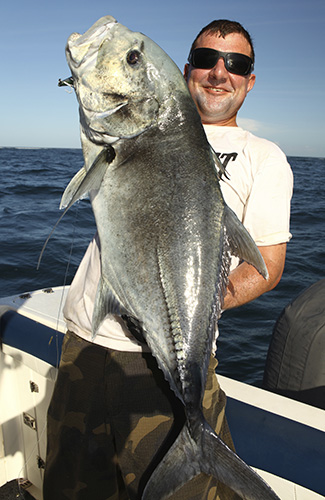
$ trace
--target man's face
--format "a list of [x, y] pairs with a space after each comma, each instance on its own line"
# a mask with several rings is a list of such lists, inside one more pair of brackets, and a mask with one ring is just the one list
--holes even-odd
[[[186, 64], [184, 70], [184, 75], [188, 85], [189, 90], [197, 106], [203, 124], [213, 124], [227, 126], [237, 126], [236, 121], [236, 116], [239, 109], [243, 103], [248, 92], [253, 88], [255, 81], [255, 75], [251, 74], [246, 76], [242, 76], [231, 73], [226, 70], [223, 59], [220, 57], [215, 66], [211, 69], [204, 69], [194, 68], [190, 65]], [[195, 48], [204, 47], [226, 52], [235, 52], [251, 56], [251, 51], [250, 46], [246, 39], [240, 34], [236, 33], [231, 33], [224, 38], [211, 34], [203, 34], [197, 41]]]

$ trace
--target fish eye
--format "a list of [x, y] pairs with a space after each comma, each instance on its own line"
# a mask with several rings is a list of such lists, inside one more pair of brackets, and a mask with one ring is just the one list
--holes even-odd
[[137, 64], [140, 59], [140, 52], [139, 52], [136, 50], [131, 50], [127, 55], [126, 59], [128, 64], [131, 65], [133, 65]]

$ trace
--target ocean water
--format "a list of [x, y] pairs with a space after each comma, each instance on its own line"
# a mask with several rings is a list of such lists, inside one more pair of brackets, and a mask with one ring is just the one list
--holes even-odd
[[[38, 270], [37, 263], [44, 243], [60, 215], [59, 206], [61, 196], [70, 179], [84, 165], [80, 149], [36, 149], [2, 148], [0, 152], [0, 297], [13, 295], [28, 291], [70, 283], [89, 242], [96, 231], [95, 224], [89, 200], [82, 200], [70, 209], [59, 224], [48, 243]], [[276, 289], [245, 306], [224, 313], [219, 324], [220, 333], [217, 356], [219, 361], [218, 372], [241, 381], [257, 385], [261, 384], [268, 347], [275, 322], [284, 307], [309, 286], [324, 277], [325, 261], [325, 197], [323, 191], [325, 182], [325, 158], [290, 157], [289, 161], [293, 170], [295, 181], [292, 203], [291, 230], [293, 237], [288, 245], [286, 264], [282, 279]]]

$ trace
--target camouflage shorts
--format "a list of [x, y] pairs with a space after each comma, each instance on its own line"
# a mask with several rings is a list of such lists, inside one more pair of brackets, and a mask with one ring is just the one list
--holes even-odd
[[[69, 332], [65, 337], [58, 376], [48, 414], [48, 445], [44, 484], [44, 500], [138, 500], [151, 473], [181, 429], [185, 419], [182, 405], [170, 389], [151, 354], [114, 351], [92, 344]], [[216, 360], [211, 358], [204, 401], [204, 412], [208, 421], [226, 443], [233, 448], [232, 442], [224, 414], [225, 408], [225, 395], [219, 387], [215, 374]], [[225, 500], [238, 498], [227, 488], [213, 479], [201, 474], [188, 483], [172, 496], [170, 500]]]

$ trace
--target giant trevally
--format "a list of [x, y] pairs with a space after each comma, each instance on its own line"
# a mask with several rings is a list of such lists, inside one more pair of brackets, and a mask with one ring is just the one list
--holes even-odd
[[185, 407], [186, 422], [178, 437], [150, 478], [142, 496], [144, 500], [163, 500], [192, 478], [202, 472], [216, 477], [245, 499], [269, 500], [278, 498], [265, 482], [223, 443], [206, 421], [201, 410], [208, 365], [227, 281], [231, 253], [255, 266], [267, 279], [265, 264], [252, 239], [234, 214], [225, 204], [219, 186], [218, 162], [207, 141], [198, 113], [179, 69], [161, 48], [143, 34], [133, 32], [116, 21], [113, 17], [107, 16], [99, 20], [83, 35], [74, 32], [67, 41], [66, 54], [72, 77], [65, 82], [74, 87], [79, 103], [81, 138], [85, 166], [75, 175], [63, 195], [61, 206], [69, 208], [76, 200], [89, 193], [96, 221], [101, 247], [101, 275], [93, 315], [93, 337], [106, 315], [118, 315], [140, 328], [147, 343], [171, 387]]

